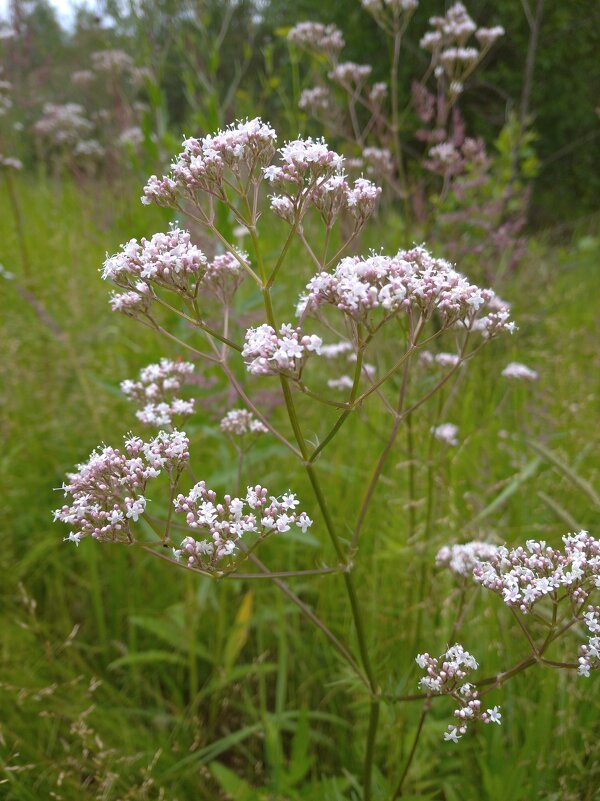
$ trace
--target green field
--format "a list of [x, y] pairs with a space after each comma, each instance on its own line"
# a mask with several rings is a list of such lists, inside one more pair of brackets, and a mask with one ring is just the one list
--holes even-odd
[[[359, 786], [369, 702], [351, 672], [278, 589], [267, 581], [216, 581], [178, 570], [138, 550], [84, 541], [79, 549], [62, 541], [66, 527], [51, 523], [64, 474], [101, 442], [118, 444], [123, 433], [140, 428], [118, 384], [161, 355], [186, 356], [179, 349], [110, 310], [98, 267], [122, 242], [166, 227], [166, 214], [140, 206], [136, 182], [111, 189], [21, 178], [15, 184], [24, 219], [29, 276], [6, 195], [0, 195], [0, 263], [9, 274], [0, 278], [0, 428], [2, 440], [0, 467], [0, 797], [17, 801], [47, 799], [234, 799], [240, 801], [352, 798]], [[511, 303], [520, 331], [491, 344], [434, 403], [423, 407], [401, 433], [384, 471], [380, 501], [376, 496], [365, 523], [353, 571], [365, 614], [366, 634], [376, 674], [386, 694], [417, 692], [416, 652], [441, 653], [449, 641], [461, 590], [448, 574], [435, 569], [434, 554], [444, 544], [479, 539], [518, 544], [532, 537], [556, 544], [567, 531], [595, 528], [600, 518], [598, 325], [600, 239], [593, 219], [566, 241], [557, 234], [531, 241], [520, 268], [497, 289]], [[523, 673], [490, 697], [503, 708], [503, 726], [476, 729], [457, 746], [440, 742], [452, 707], [441, 698], [429, 713], [402, 797], [473, 801], [589, 801], [600, 797], [599, 705], [595, 680], [542, 666]], [[283, 491], [292, 485], [316, 523], [307, 535], [267, 542], [260, 556], [275, 571], [336, 564], [306, 478], [277, 441], [265, 436], [244, 465], [244, 479]], [[388, 421], [376, 406], [355, 417], [317, 466], [341, 531], [349, 533]], [[472, 588], [458, 639], [479, 658], [484, 676], [518, 662], [528, 648], [500, 598]], [[193, 443], [196, 469], [212, 488], [225, 492], [237, 475], [235, 455], [218, 434], [218, 420], [230, 399], [208, 370], [199, 413], [187, 429]], [[410, 749], [422, 705], [389, 703], [382, 706], [374, 799], [387, 799]], [[340, 574], [290, 579], [290, 586], [353, 649], [354, 635]], [[276, 295], [277, 305], [288, 309], [311, 271], [299, 252], [286, 264], [286, 295]], [[460, 446], [448, 450], [428, 434], [442, 410], [460, 429]], [[540, 372], [540, 382], [510, 384], [499, 374], [508, 361], [522, 361]], [[378, 244], [379, 229], [387, 250], [393, 248], [393, 227], [375, 221], [363, 246]], [[314, 406], [300, 404], [301, 421], [308, 432], [321, 430]], [[580, 638], [573, 634], [555, 651], [573, 660]], [[251, 315], [254, 301], [246, 292], [243, 312]], [[180, 327], [179, 336], [193, 342], [194, 334]]]

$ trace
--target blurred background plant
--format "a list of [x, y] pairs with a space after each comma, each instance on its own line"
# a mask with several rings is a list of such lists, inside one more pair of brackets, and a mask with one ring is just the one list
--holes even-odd
[[[0, 186], [0, 330], [5, 349], [0, 365], [0, 571], [0, 797], [11, 799], [238, 799], [246, 801], [357, 798], [356, 779], [344, 767], [357, 761], [365, 731], [344, 731], [349, 706], [361, 717], [351, 678], [275, 588], [168, 575], [158, 561], [84, 543], [75, 555], [62, 543], [50, 516], [64, 472], [115, 431], [138, 423], [118, 384], [165, 354], [163, 343], [111, 314], [97, 272], [106, 252], [176, 221], [173, 212], [139, 205], [140, 185], [178, 152], [182, 136], [204, 134], [237, 117], [260, 113], [288, 136], [326, 131], [298, 107], [303, 89], [311, 85], [304, 55], [291, 49], [284, 36], [304, 19], [338, 26], [345, 38], [344, 58], [372, 65], [372, 81], [386, 81], [390, 54], [376, 20], [356, 1], [180, 2], [114, 3], [77, 10], [68, 26], [46, 2], [13, 0], [0, 33]], [[598, 526], [598, 355], [600, 124], [597, 112], [599, 9], [594, 0], [570, 4], [473, 0], [467, 10], [480, 25], [506, 27], [460, 101], [465, 132], [485, 144], [486, 158], [474, 159], [449, 188], [432, 194], [429, 223], [423, 230], [432, 249], [502, 282], [521, 331], [461, 376], [460, 404], [453, 395], [441, 399], [459, 433], [459, 446], [448, 446], [428, 434], [442, 421], [438, 409], [414, 423], [383, 474], [390, 502], [373, 513], [370, 526], [378, 536], [363, 543], [361, 589], [371, 611], [368, 636], [378, 662], [400, 678], [390, 692], [415, 692], [419, 673], [412, 659], [424, 637], [432, 654], [444, 651], [461, 589], [434, 565], [439, 546], [473, 539], [517, 543], [533, 536], [556, 543], [565, 531]], [[599, 782], [598, 699], [591, 682], [551, 671], [534, 684], [525, 673], [503, 692], [504, 729], [476, 734], [452, 751], [438, 747], [449, 709], [431, 713], [402, 796], [439, 799], [596, 799]], [[337, 481], [335, 505], [353, 507], [367, 479], [362, 455], [377, 446], [381, 419], [365, 415], [347, 445], [329, 456], [323, 466]], [[518, 632], [479, 591], [473, 591], [468, 641], [490, 674], [502, 666]], [[238, 469], [227, 443], [215, 434], [225, 401], [208, 378], [197, 390], [204, 411], [196, 433], [205, 443], [205, 474], [215, 488], [232, 486]], [[428, 53], [417, 46], [432, 16], [444, 14], [450, 4], [420, 0], [399, 63], [398, 92], [405, 107], [411, 102], [411, 84], [426, 72]], [[386, 705], [381, 722], [394, 746], [378, 758], [396, 771], [409, 754], [421, 709], [399, 710]], [[296, 581], [293, 587], [341, 632], [351, 633], [350, 621], [341, 610], [339, 580]], [[80, 119], [76, 145], [49, 148], [35, 131], [46, 104], [73, 105], [66, 122]], [[406, 242], [403, 204], [392, 202], [360, 247], [392, 250]], [[248, 464], [272, 465], [261, 475], [267, 485], [290, 468], [277, 445], [259, 439], [246, 457]], [[500, 374], [510, 361], [523, 361], [540, 374], [537, 382], [509, 381]], [[92, 56], [104, 51], [124, 53], [124, 71], [99, 73]], [[75, 147], [93, 140], [105, 150], [101, 157], [74, 159]], [[532, 31], [538, 30], [528, 95], [523, 98]], [[289, 559], [267, 543], [271, 568], [285, 570]], [[289, 287], [304, 279], [304, 258], [298, 249]], [[375, 799], [391, 796], [382, 776], [375, 775]], [[324, 560], [318, 538], [307, 536], [315, 561]], [[413, 451], [419, 437], [429, 442], [426, 453]]]

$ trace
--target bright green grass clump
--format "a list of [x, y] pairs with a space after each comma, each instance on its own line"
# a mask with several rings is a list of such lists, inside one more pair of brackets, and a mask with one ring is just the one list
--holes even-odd
[[[107, 287], [97, 273], [104, 256], [124, 241], [167, 227], [168, 216], [140, 206], [136, 185], [113, 189], [21, 181], [16, 186], [23, 214], [27, 250], [25, 264], [6, 197], [0, 195], [0, 264], [12, 277], [0, 277], [0, 428], [3, 446], [0, 461], [0, 797], [11, 799], [234, 799], [238, 801], [351, 800], [355, 779], [343, 767], [359, 764], [364, 732], [345, 728], [350, 709], [366, 729], [367, 705], [353, 678], [293, 606], [265, 581], [216, 583], [172, 568], [138, 551], [85, 542], [77, 549], [61, 541], [66, 531], [50, 521], [64, 473], [102, 441], [118, 445], [122, 434], [140, 427], [117, 385], [162, 355], [186, 355], [134, 323], [109, 311]], [[520, 332], [490, 346], [432, 406], [425, 406], [401, 436], [384, 472], [382, 499], [370, 508], [356, 560], [356, 579], [365, 604], [369, 642], [380, 676], [395, 676], [384, 692], [414, 692], [418, 681], [413, 657], [420, 649], [439, 654], [448, 643], [461, 588], [433, 565], [440, 545], [485, 537], [512, 544], [534, 536], [556, 544], [569, 529], [598, 527], [598, 298], [597, 240], [586, 237], [579, 247], [532, 246], [519, 274], [505, 281], [499, 293], [512, 303]], [[406, 788], [407, 798], [507, 801], [593, 799], [600, 780], [597, 680], [544, 670], [524, 673], [489, 699], [503, 706], [503, 728], [474, 732], [456, 748], [439, 743], [450, 712], [443, 700], [431, 713]], [[281, 492], [292, 485], [316, 523], [307, 537], [268, 543], [260, 554], [273, 570], [336, 564], [305, 480], [285, 452], [267, 436], [246, 465], [247, 479]], [[389, 421], [376, 410], [357, 416], [319, 464], [337, 520], [348, 519], [348, 536], [372, 465], [382, 446]], [[525, 648], [499, 599], [474, 591], [459, 638], [478, 658], [486, 675], [517, 662]], [[233, 455], [216, 431], [226, 398], [218, 395], [214, 409], [207, 405], [190, 428], [196, 461], [211, 488], [228, 489], [237, 472]], [[294, 590], [347, 640], [353, 636], [339, 575], [293, 581]], [[380, 762], [396, 775], [411, 745], [420, 706], [384, 706]], [[291, 310], [309, 269], [298, 252], [288, 263], [288, 295], [275, 297], [279, 307]], [[460, 428], [460, 447], [448, 451], [428, 434], [441, 413]], [[541, 374], [536, 385], [509, 385], [499, 373], [512, 360], [525, 362]], [[322, 424], [308, 405], [300, 404], [307, 431]], [[377, 775], [376, 799], [388, 800], [389, 790]], [[367, 243], [379, 247], [376, 226]], [[203, 399], [212, 393], [209, 370]], [[249, 296], [243, 313], [253, 313]]]

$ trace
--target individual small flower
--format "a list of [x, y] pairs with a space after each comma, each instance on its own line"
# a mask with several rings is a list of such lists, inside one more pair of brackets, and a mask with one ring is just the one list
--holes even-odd
[[220, 502], [215, 492], [207, 488], [205, 482], [201, 481], [194, 486], [187, 495], [179, 494], [174, 501], [175, 512], [185, 515], [186, 526], [204, 533], [205, 539], [188, 536], [182, 541], [179, 556], [186, 557], [188, 566], [209, 570], [217, 570], [220, 560], [237, 555], [241, 540], [249, 536], [262, 539], [274, 533], [285, 533], [294, 525], [305, 532], [312, 522], [305, 512], [295, 512], [299, 503], [293, 493], [289, 492], [278, 498], [268, 495], [267, 490], [259, 485], [247, 488], [246, 495], [242, 498], [225, 495]]
[[431, 428], [431, 432], [436, 439], [450, 446], [456, 446], [460, 443], [457, 436], [458, 432], [458, 428], [455, 424], [449, 423], [443, 423]]
[[256, 419], [252, 413], [245, 409], [230, 410], [220, 421], [220, 430], [223, 432], [232, 436], [242, 437], [251, 434], [257, 434], [269, 432], [267, 428], [261, 421]]
[[498, 546], [489, 543], [477, 541], [472, 541], [464, 544], [457, 544], [449, 546], [443, 546], [438, 552], [436, 556], [436, 564], [441, 567], [446, 567], [452, 572], [460, 576], [472, 578], [474, 567], [483, 561], [486, 561], [497, 552]]
[[157, 364], [151, 364], [141, 370], [137, 381], [126, 380], [121, 383], [121, 390], [129, 399], [142, 407], [136, 411], [136, 417], [144, 424], [161, 428], [171, 426], [174, 418], [183, 418], [192, 414], [194, 410], [194, 400], [182, 400], [177, 394], [196, 368], [193, 363], [181, 361], [174, 361], [164, 358]]
[[85, 69], [73, 72], [71, 76], [71, 80], [74, 85], [79, 87], [83, 87], [88, 86], [95, 81], [96, 77], [93, 71]]
[[525, 365], [517, 362], [510, 362], [502, 371], [502, 376], [511, 379], [533, 381], [537, 380], [539, 377], [538, 373]]
[[248, 371], [256, 375], [272, 375], [282, 373], [290, 374], [294, 376], [298, 376], [309, 353], [319, 354], [322, 343], [321, 338], [315, 335], [303, 335], [301, 329], [285, 324], [280, 327], [279, 335], [270, 325], [264, 324], [256, 328], [247, 329], [242, 355], [246, 361]]
[[287, 37], [289, 41], [299, 46], [314, 50], [319, 53], [322, 53], [334, 59], [343, 48], [345, 43], [341, 31], [333, 24], [325, 25], [315, 22], [307, 21], [298, 24], [289, 30]]

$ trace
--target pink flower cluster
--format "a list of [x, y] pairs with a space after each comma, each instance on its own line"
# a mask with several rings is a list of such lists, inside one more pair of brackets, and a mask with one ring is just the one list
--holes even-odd
[[305, 89], [302, 92], [299, 101], [299, 108], [309, 111], [314, 114], [314, 113], [328, 109], [330, 105], [331, 99], [329, 91], [323, 87], [318, 86]]
[[45, 103], [43, 109], [43, 116], [34, 124], [33, 129], [36, 135], [47, 142], [50, 146], [61, 147], [75, 147], [81, 140], [86, 140], [94, 126], [92, 122], [85, 116], [85, 109], [80, 105], [75, 103], [59, 104]]
[[68, 482], [63, 485], [64, 494], [72, 498], [71, 505], [65, 505], [54, 512], [54, 519], [68, 524], [73, 530], [67, 538], [78, 545], [82, 538], [88, 536], [104, 541], [133, 541], [131, 526], [144, 513], [147, 501], [144, 495], [148, 480], [157, 477], [163, 469], [174, 483], [189, 459], [189, 441], [184, 433], [176, 431], [169, 433], [162, 431], [151, 441], [144, 441], [137, 437], [131, 437], [125, 441], [124, 451], [107, 446], [95, 450], [86, 462], [77, 466], [77, 472], [67, 475]]
[[252, 413], [245, 409], [230, 410], [220, 421], [220, 430], [225, 433], [231, 436], [242, 437], [251, 434], [256, 434], [269, 432], [267, 428], [261, 421], [256, 419]]
[[273, 164], [264, 168], [264, 177], [277, 188], [283, 188], [291, 184], [296, 190], [305, 186], [312, 188], [318, 179], [325, 179], [341, 172], [344, 158], [336, 152], [330, 149], [324, 139], [313, 139], [309, 137], [305, 139], [300, 138], [288, 142], [277, 151], [281, 163], [277, 165]]
[[418, 666], [428, 674], [420, 680], [419, 685], [429, 693], [450, 696], [460, 704], [454, 713], [457, 725], [449, 725], [443, 740], [457, 743], [466, 732], [469, 723], [477, 721], [487, 724], [494, 723], [501, 725], [501, 717], [500, 708], [496, 706], [483, 712], [475, 685], [463, 681], [471, 671], [477, 669], [478, 665], [474, 657], [459, 644], [455, 644], [437, 659], [426, 653], [417, 655], [416, 660]]
[[316, 184], [312, 190], [294, 195], [272, 195], [271, 200], [271, 210], [291, 224], [298, 222], [303, 216], [311, 205], [317, 209], [326, 225], [330, 228], [342, 211], [348, 211], [355, 219], [356, 228], [362, 227], [374, 209], [382, 189], [365, 178], [358, 178], [351, 187], [342, 174], [336, 174]]
[[141, 370], [138, 381], [126, 380], [121, 383], [121, 391], [131, 400], [143, 406], [136, 411], [136, 417], [146, 425], [160, 427], [170, 427], [175, 417], [186, 417], [193, 413], [194, 407], [194, 400], [185, 400], [175, 396], [187, 379], [194, 371], [194, 364], [190, 362], [174, 361], [164, 358], [157, 364], [151, 364]]
[[[501, 26], [479, 29], [460, 1], [450, 7], [445, 16], [431, 17], [429, 21], [434, 30], [425, 34], [420, 43], [421, 47], [431, 52], [437, 78], [445, 74], [451, 84], [458, 84], [457, 95], [462, 89], [462, 81], [475, 63], [479, 61], [492, 44], [506, 32]], [[465, 46], [467, 42], [473, 33], [483, 49], [479, 51], [474, 47]]]
[[474, 567], [482, 561], [486, 561], [496, 553], [498, 547], [490, 543], [478, 541], [473, 541], [463, 544], [456, 544], [449, 546], [443, 546], [438, 552], [436, 556], [436, 565], [447, 568], [452, 572], [463, 577], [472, 578]]
[[223, 177], [227, 169], [238, 175], [243, 168], [250, 172], [269, 163], [273, 156], [276, 133], [269, 125], [264, 123], [258, 117], [251, 120], [234, 123], [227, 128], [200, 139], [192, 138], [184, 140], [183, 150], [171, 166], [171, 174], [160, 178], [154, 175], [149, 180], [144, 189], [142, 200], [144, 204], [156, 203], [168, 206], [175, 204], [178, 193], [192, 195], [199, 190], [222, 196], [224, 191], [222, 185]]
[[333, 305], [351, 317], [368, 325], [369, 314], [375, 310], [383, 310], [386, 319], [413, 306], [427, 318], [437, 311], [446, 326], [460, 322], [472, 329], [477, 319], [485, 321], [478, 326], [488, 337], [503, 330], [513, 331], [515, 324], [508, 321], [509, 311], [507, 307], [501, 307], [505, 317], [501, 320], [490, 321], [479, 316], [482, 309], [493, 307], [494, 291], [471, 284], [445, 260], [435, 258], [422, 246], [406, 251], [400, 251], [393, 257], [374, 254], [366, 258], [355, 256], [343, 258], [333, 273], [322, 272], [314, 276], [307, 285], [308, 292], [300, 300], [298, 310], [300, 314], [315, 310], [325, 305]]
[[312, 520], [303, 512], [295, 512], [299, 502], [292, 492], [284, 493], [281, 498], [269, 497], [266, 489], [260, 486], [248, 487], [245, 497], [241, 498], [225, 495], [222, 502], [218, 502], [216, 492], [206, 488], [205, 482], [201, 481], [194, 486], [187, 495], [179, 494], [174, 501], [175, 511], [184, 514], [187, 526], [192, 529], [199, 529], [207, 534], [208, 538], [199, 540], [191, 536], [185, 537], [181, 544], [181, 548], [173, 551], [176, 558], [186, 557], [188, 566], [209, 569], [214, 566], [222, 559], [234, 554], [242, 537], [252, 533], [261, 539], [273, 533], [285, 533], [294, 525], [304, 533], [312, 524]]
[[317, 22], [307, 21], [298, 24], [289, 30], [287, 37], [289, 41], [299, 46], [307, 48], [326, 55], [334, 59], [345, 44], [341, 31], [333, 24], [325, 25]]
[[369, 65], [364, 65], [349, 61], [335, 65], [328, 75], [329, 79], [341, 85], [345, 88], [353, 90], [363, 84], [371, 74], [373, 68]]
[[102, 273], [103, 280], [111, 280], [120, 286], [126, 288], [133, 288], [139, 280], [186, 294], [194, 293], [196, 281], [203, 276], [207, 263], [206, 256], [192, 243], [189, 232], [176, 228], [166, 233], [156, 233], [150, 239], [142, 238], [139, 243], [135, 238], [122, 246], [121, 252], [107, 258], [103, 264]]
[[295, 328], [289, 324], [284, 324], [280, 327], [279, 334], [269, 324], [264, 324], [255, 328], [248, 329], [245, 336], [245, 342], [242, 355], [246, 361], [247, 368], [250, 373], [258, 375], [271, 375], [283, 373], [296, 377], [300, 374], [307, 356], [312, 352], [319, 354], [322, 344], [321, 338], [315, 335], [303, 335], [300, 328]]
[[500, 547], [486, 560], [474, 565], [473, 575], [476, 582], [500, 595], [508, 606], [516, 608], [525, 614], [530, 612], [535, 603], [550, 596], [557, 598], [562, 590], [571, 601], [574, 609], [586, 601], [592, 590], [600, 588], [600, 542], [584, 530], [576, 534], [569, 534], [563, 537], [564, 549], [554, 549], [543, 541], [528, 540], [525, 549], [521, 546], [511, 549]]

